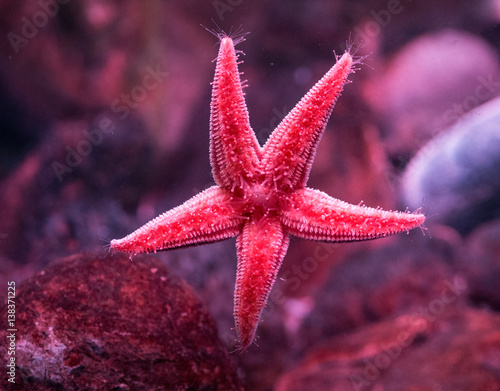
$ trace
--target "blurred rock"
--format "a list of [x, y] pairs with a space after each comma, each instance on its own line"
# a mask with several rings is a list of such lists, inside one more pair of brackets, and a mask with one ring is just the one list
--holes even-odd
[[328, 280], [312, 299], [314, 306], [304, 321], [299, 331], [290, 340], [298, 351], [319, 343], [337, 334], [347, 332], [371, 322], [428, 307], [430, 302], [440, 297], [443, 291], [456, 290], [457, 294], [457, 302], [465, 302], [465, 285], [461, 276], [454, 274], [457, 257], [461, 247], [461, 240], [457, 233], [446, 227], [435, 227], [432, 231], [432, 239], [415, 229], [408, 234], [380, 240], [378, 242], [387, 241], [386, 245], [377, 249], [364, 249], [345, 258], [342, 263], [332, 270]]
[[22, 0], [14, 2], [0, 2], [0, 29], [4, 38], [0, 44], [0, 51], [6, 59], [0, 69], [7, 77], [10, 87], [18, 97], [22, 97], [23, 103], [42, 116], [64, 118], [110, 104], [124, 92], [142, 82], [141, 69], [152, 60], [158, 63], [160, 56], [158, 41], [161, 3], [157, 0], [145, 4], [136, 0], [129, 0], [118, 3], [109, 0], [97, 1], [51, 1]]
[[457, 29], [477, 33], [483, 33], [485, 26], [494, 26], [496, 22], [493, 2], [489, 0], [480, 0], [472, 2], [465, 0], [444, 0], [437, 2], [430, 0], [421, 0], [417, 2], [407, 1], [370, 0], [361, 2], [357, 7], [350, 4], [353, 10], [360, 10], [364, 7], [361, 20], [354, 29], [353, 39], [356, 47], [359, 43], [362, 53], [377, 56], [392, 53], [416, 37], [431, 32], [452, 26]]
[[[54, 263], [16, 288], [16, 380], [26, 390], [82, 389], [91, 390], [242, 390], [226, 348], [218, 338], [215, 323], [186, 283], [168, 272], [160, 262], [151, 257], [135, 257], [131, 260], [125, 255], [98, 257], [90, 255], [75, 255]], [[0, 331], [1, 340], [6, 342], [6, 329]], [[2, 376], [2, 385], [7, 388], [6, 376]]]
[[466, 234], [482, 223], [500, 216], [500, 145], [500, 133], [497, 128], [500, 118], [500, 97], [477, 108], [444, 133], [427, 144], [410, 163], [404, 177], [403, 186], [404, 199], [413, 209], [424, 202], [432, 221], [452, 226], [462, 234]]
[[[35, 270], [45, 265], [50, 261], [76, 252], [100, 251], [110, 237], [110, 229], [124, 225], [125, 211], [135, 207], [139, 201], [139, 189], [151, 178], [143, 174], [151, 162], [149, 152], [151, 148], [140, 120], [131, 115], [126, 122], [117, 120], [108, 113], [101, 113], [89, 121], [66, 121], [57, 123], [40, 144], [6, 180], [0, 184], [0, 202], [3, 207], [0, 232], [8, 235], [8, 240], [0, 240], [0, 251], [3, 256], [20, 264], [32, 264]], [[103, 121], [111, 126], [102, 127]], [[121, 199], [121, 206], [116, 200]]]
[[472, 232], [466, 239], [466, 250], [461, 259], [460, 266], [468, 283], [470, 300], [476, 305], [482, 308], [490, 308], [500, 312], [500, 220], [497, 219], [487, 224], [483, 224]]
[[385, 144], [393, 159], [403, 160], [421, 147], [429, 139], [459, 119], [467, 112], [484, 102], [500, 94], [499, 82], [500, 78], [498, 57], [492, 48], [478, 36], [472, 34], [454, 30], [443, 30], [418, 37], [401, 48], [385, 68], [384, 73], [376, 78], [365, 91], [365, 95], [380, 117]]
[[[452, 303], [435, 306], [436, 313], [423, 315], [416, 312], [368, 326], [358, 331], [339, 336], [311, 351], [308, 355], [298, 366], [282, 376], [275, 386], [275, 391], [327, 390], [332, 391], [358, 390], [413, 391], [435, 390], [446, 391], [465, 390], [469, 391], [500, 390], [500, 315], [482, 311], [459, 309]], [[446, 297], [452, 299], [452, 295]]]

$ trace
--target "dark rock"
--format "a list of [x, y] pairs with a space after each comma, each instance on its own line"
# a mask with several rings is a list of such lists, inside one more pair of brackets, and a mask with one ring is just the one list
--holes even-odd
[[497, 219], [474, 230], [466, 239], [466, 251], [461, 258], [460, 266], [469, 286], [469, 295], [472, 303], [481, 307], [488, 307], [500, 311], [500, 236], [500, 220]]
[[[97, 257], [90, 255], [75, 255], [54, 263], [18, 287], [16, 294], [16, 382], [26, 390], [231, 390], [242, 389], [226, 349], [218, 338], [215, 323], [186, 283], [168, 272], [160, 262], [151, 257], [136, 257], [132, 260], [123, 255]], [[1, 343], [6, 342], [6, 330], [0, 330]], [[2, 376], [3, 385], [7, 388], [6, 376]]]
[[[55, 124], [51, 136], [46, 136], [37, 148], [31, 152], [21, 165], [0, 184], [0, 201], [4, 207], [0, 224], [0, 233], [8, 235], [8, 240], [0, 240], [0, 253], [7, 258], [21, 264], [32, 264], [35, 270], [46, 265], [50, 261], [76, 252], [100, 251], [106, 242], [102, 239], [111, 237], [108, 229], [123, 225], [122, 210], [137, 206], [139, 198], [138, 188], [147, 181], [144, 171], [149, 167], [151, 146], [144, 135], [142, 122], [132, 115], [125, 121], [112, 122], [110, 113], [101, 113], [92, 121], [66, 121]], [[99, 127], [100, 121], [109, 121], [114, 132]], [[93, 134], [93, 142], [86, 136], [87, 132]], [[121, 205], [117, 204], [116, 198], [123, 200]]]
[[406, 313], [410, 310], [418, 311], [440, 296], [442, 292], [457, 289], [460, 293], [457, 301], [465, 302], [463, 277], [454, 273], [461, 244], [460, 235], [446, 227], [434, 227], [431, 233], [433, 237], [423, 236], [422, 232], [415, 230], [406, 235], [401, 235], [388, 239], [382, 239], [377, 242], [380, 246], [386, 240], [386, 245], [379, 248], [364, 249], [345, 258], [342, 263], [332, 270], [329, 278], [322, 288], [315, 295], [312, 301], [314, 305], [311, 311], [305, 319], [297, 336], [291, 339], [300, 351], [308, 347], [319, 343], [335, 335], [355, 329], [372, 322]]
[[50, 118], [72, 117], [103, 106], [108, 106], [124, 92], [142, 82], [144, 63], [153, 60], [159, 62], [159, 51], [153, 52], [154, 45], [150, 43], [158, 40], [160, 13], [156, 11], [162, 5], [156, 0], [145, 6], [143, 2], [135, 0], [120, 4], [109, 1], [93, 3], [79, 1], [51, 2], [39, 2], [35, 0], [22, 0], [14, 3], [0, 2], [0, 30], [5, 38], [0, 41], [0, 51], [4, 56], [0, 70], [9, 82], [9, 86], [30, 110], [37, 112], [41, 117]]
[[[355, 332], [339, 336], [313, 350], [298, 366], [282, 376], [276, 385], [275, 391], [323, 390], [334, 391], [354, 390], [419, 391], [430, 390], [453, 391], [496, 391], [500, 390], [500, 315], [476, 310], [465, 310], [452, 301], [439, 307], [443, 310], [430, 317], [414, 312], [372, 325]], [[446, 296], [451, 300], [454, 295]]]

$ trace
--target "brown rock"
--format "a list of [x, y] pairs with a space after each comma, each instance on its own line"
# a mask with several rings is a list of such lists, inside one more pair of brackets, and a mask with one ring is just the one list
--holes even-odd
[[297, 367], [284, 375], [277, 383], [274, 391], [325, 390], [355, 390], [416, 391], [433, 390], [450, 391], [465, 390], [469, 391], [500, 390], [500, 315], [474, 310], [459, 309], [452, 303], [444, 304], [443, 311], [430, 316], [414, 313], [410, 313], [397, 318], [366, 327], [357, 332], [336, 337], [329, 343], [315, 350]]
[[[75, 255], [54, 263], [18, 287], [16, 294], [16, 382], [28, 390], [77, 389], [100, 390], [237, 390], [241, 388], [227, 351], [218, 338], [215, 323], [186, 283], [169, 273], [159, 261], [150, 257], [135, 257], [132, 261], [125, 255], [109, 255], [102, 257], [87, 255]], [[4, 328], [0, 333], [2, 343], [7, 340]], [[6, 376], [1, 376], [4, 387], [8, 387]]]

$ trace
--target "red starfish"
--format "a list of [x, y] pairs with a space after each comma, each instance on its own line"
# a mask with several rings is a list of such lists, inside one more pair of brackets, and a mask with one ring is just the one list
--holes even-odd
[[177, 207], [157, 217], [123, 239], [111, 241], [111, 248], [132, 253], [157, 251], [218, 241], [237, 236], [237, 254], [238, 260], [234, 307], [236, 329], [243, 348], [247, 347], [254, 338], [258, 322], [289, 244], [289, 236], [294, 235], [302, 238], [330, 242], [343, 242], [373, 239], [408, 230], [421, 225], [425, 219], [424, 215], [388, 211], [349, 204], [331, 197], [320, 191], [305, 187], [318, 144], [335, 103], [355, 62], [348, 50], [281, 122], [271, 135], [264, 146], [260, 147], [251, 128], [238, 67], [238, 57], [231, 38], [222, 34], [213, 85], [210, 124], [210, 151], [212, 170], [216, 185], [204, 191]]

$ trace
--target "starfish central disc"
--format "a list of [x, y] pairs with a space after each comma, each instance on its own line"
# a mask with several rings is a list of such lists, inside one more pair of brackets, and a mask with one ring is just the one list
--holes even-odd
[[262, 184], [252, 184], [247, 187], [243, 196], [243, 202], [244, 206], [242, 212], [245, 216], [249, 216], [253, 215], [262, 217], [265, 216], [277, 216], [279, 212], [283, 207], [284, 201], [285, 199], [279, 191], [272, 189], [270, 189], [266, 186]]

